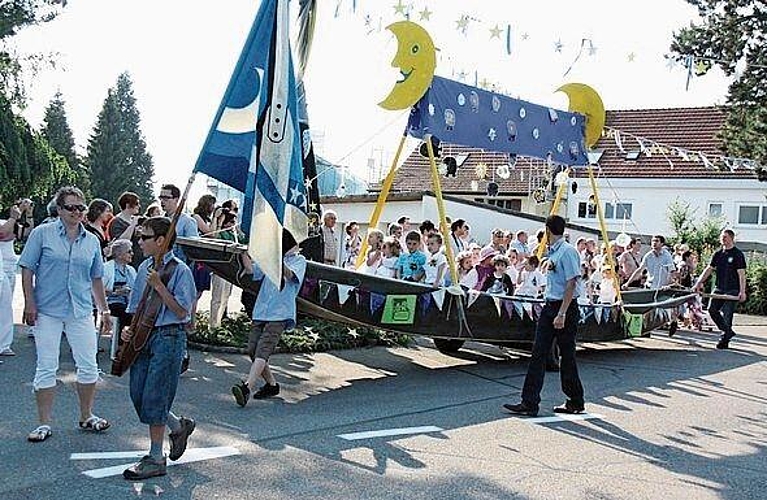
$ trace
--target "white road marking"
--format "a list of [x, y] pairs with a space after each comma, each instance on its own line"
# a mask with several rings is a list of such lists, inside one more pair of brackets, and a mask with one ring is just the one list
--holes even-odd
[[88, 460], [111, 459], [121, 459], [142, 458], [146, 453], [146, 451], [130, 451], [126, 452], [102, 452], [80, 453], [72, 453], [70, 456], [70, 460]]
[[528, 418], [524, 419], [525, 422], [538, 424], [568, 421], [576, 421], [592, 419], [603, 419], [603, 415], [595, 414], [583, 413], [581, 414], [562, 414], [554, 416]]
[[434, 426], [424, 426], [420, 427], [414, 427], [390, 429], [337, 435], [339, 437], [346, 440], [355, 440], [402, 435], [422, 434], [425, 433], [440, 432], [444, 429]]
[[[239, 455], [240, 451], [233, 447], [226, 446], [222, 447], [200, 448], [189, 449], [179, 461], [168, 461], [167, 466], [173, 466], [188, 463], [230, 456]], [[98, 479], [122, 474], [123, 471], [133, 463], [119, 465], [84, 471], [82, 473], [87, 476]], [[139, 458], [145, 454], [145, 452], [115, 452], [106, 454], [111, 455], [119, 455], [105, 458]], [[72, 454], [75, 455], [98, 455], [96, 454]], [[77, 459], [81, 460], [84, 458], [73, 458], [73, 460]]]

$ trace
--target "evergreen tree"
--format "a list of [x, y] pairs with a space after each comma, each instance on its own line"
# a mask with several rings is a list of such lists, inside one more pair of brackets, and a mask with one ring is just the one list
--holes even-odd
[[74, 137], [68, 122], [65, 107], [65, 103], [60, 92], [58, 91], [45, 110], [43, 131], [41, 131], [43, 136], [47, 141], [51, 148], [63, 157], [72, 171], [76, 174], [76, 180], [75, 184], [86, 193], [86, 197], [89, 197], [89, 190], [90, 180], [78, 155], [76, 154]]
[[684, 61], [687, 56], [693, 56], [698, 63], [694, 69], [700, 75], [713, 65], [720, 67], [726, 75], [735, 77], [728, 90], [727, 103], [729, 109], [727, 121], [722, 134], [727, 155], [752, 159], [758, 162], [757, 171], [761, 180], [767, 180], [767, 12], [762, 3], [751, 0], [686, 0], [697, 8], [703, 21], [700, 25], [693, 24], [675, 33], [671, 48], [678, 60]]
[[152, 179], [154, 172], [152, 156], [148, 153], [140, 128], [140, 118], [132, 88], [132, 83], [128, 74], [124, 72], [118, 79], [116, 87], [110, 88], [88, 144], [86, 164], [90, 175], [92, 195], [114, 202], [123, 191], [135, 191], [146, 203], [153, 199], [153, 183]]

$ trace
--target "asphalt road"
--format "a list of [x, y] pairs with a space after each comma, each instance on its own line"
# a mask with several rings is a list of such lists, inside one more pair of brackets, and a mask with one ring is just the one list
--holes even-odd
[[[424, 338], [411, 348], [376, 348], [311, 355], [277, 355], [272, 360], [283, 393], [273, 400], [251, 402], [244, 410], [236, 406], [228, 389], [249, 367], [248, 359], [239, 355], [193, 353], [192, 369], [181, 378], [175, 410], [199, 421], [185, 458], [201, 458], [213, 448], [231, 455], [170, 466], [168, 476], [136, 485], [124, 481], [118, 473], [133, 459], [107, 457], [73, 460], [73, 453], [144, 452], [148, 445], [147, 429], [139, 423], [128, 398], [127, 379], [105, 375], [97, 396], [96, 413], [113, 421], [113, 428], [99, 436], [78, 431], [73, 363], [65, 345], [63, 351], [55, 411], [54, 435], [45, 443], [31, 444], [24, 439], [36, 423], [31, 381], [34, 371], [34, 346], [19, 326], [14, 348], [18, 354], [0, 364], [0, 499], [104, 499], [160, 496], [169, 499], [249, 498], [418, 499], [764, 499], [767, 465], [767, 318], [737, 317], [738, 335], [727, 352], [714, 349], [715, 335], [681, 331], [671, 340], [662, 331], [651, 337], [620, 343], [581, 346], [578, 355], [590, 419], [574, 421], [537, 421], [511, 416], [500, 410], [504, 402], [517, 402], [526, 367], [526, 355], [474, 344], [452, 357], [442, 355]], [[562, 402], [557, 374], [547, 375], [540, 417], [553, 417], [550, 408]], [[413, 432], [386, 436], [339, 436], [372, 431]], [[86, 475], [110, 467], [118, 474], [96, 479]], [[109, 372], [108, 358], [101, 354], [101, 368]]]

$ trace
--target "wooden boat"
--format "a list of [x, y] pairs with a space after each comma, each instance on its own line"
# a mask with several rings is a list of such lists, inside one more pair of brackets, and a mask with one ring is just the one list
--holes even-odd
[[[364, 274], [310, 261], [298, 300], [299, 312], [333, 321], [431, 337], [441, 350], [456, 351], [468, 340], [518, 347], [529, 347], [533, 341], [536, 322], [544, 303], [539, 299], [500, 296], [465, 290], [434, 289], [426, 285]], [[693, 292], [682, 289], [628, 291], [623, 294], [624, 305], [579, 305], [581, 316], [578, 328], [578, 342], [618, 341], [638, 336], [645, 336], [662, 325], [675, 322], [681, 305], [694, 296]], [[248, 250], [245, 246], [218, 240], [199, 238], [179, 238], [178, 242], [190, 258], [204, 263], [223, 278], [243, 288], [257, 293], [261, 284], [246, 273], [239, 257]], [[641, 326], [630, 324], [641, 317]]]

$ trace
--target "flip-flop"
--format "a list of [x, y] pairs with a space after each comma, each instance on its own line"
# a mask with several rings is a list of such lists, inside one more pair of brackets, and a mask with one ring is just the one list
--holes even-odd
[[45, 425], [40, 425], [27, 435], [27, 440], [31, 442], [42, 442], [52, 435], [52, 430], [50, 426], [43, 424]]
[[85, 421], [79, 422], [79, 428], [82, 430], [92, 432], [101, 432], [107, 430], [111, 425], [109, 421], [100, 417], [93, 415]]

